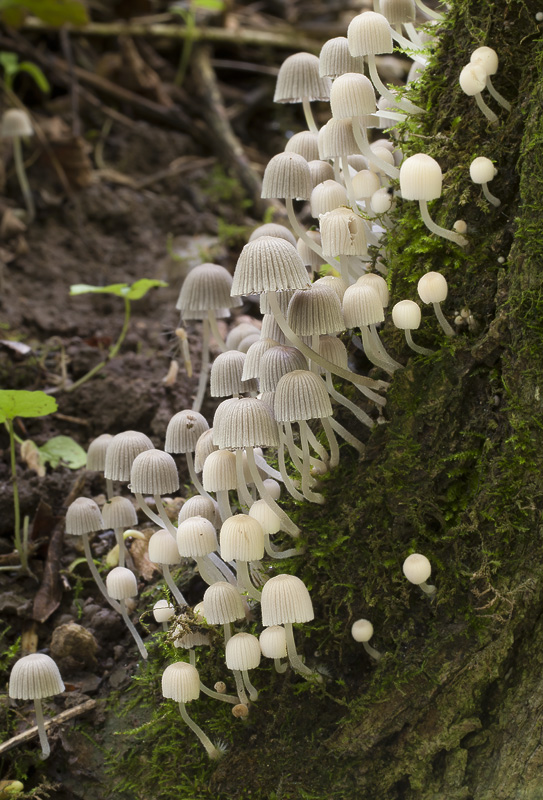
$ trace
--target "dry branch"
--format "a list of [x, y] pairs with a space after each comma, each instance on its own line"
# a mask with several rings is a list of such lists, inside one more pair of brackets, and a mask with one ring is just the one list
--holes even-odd
[[[95, 708], [97, 703], [96, 700], [90, 699], [81, 704], [66, 710], [49, 720], [45, 721], [45, 727], [47, 731], [52, 725], [62, 724]], [[21, 745], [29, 741], [38, 735], [38, 728], [35, 726], [0, 744], [0, 755], [11, 749]]]

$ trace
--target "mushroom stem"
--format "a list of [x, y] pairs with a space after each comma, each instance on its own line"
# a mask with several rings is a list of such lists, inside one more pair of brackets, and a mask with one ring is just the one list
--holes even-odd
[[366, 413], [350, 400], [335, 389], [330, 372], [325, 372], [325, 379], [327, 390], [331, 398], [351, 411], [361, 423], [372, 429], [374, 425], [373, 420]]
[[483, 183], [482, 185], [483, 193], [485, 197], [492, 205], [497, 206], [501, 205], [500, 199], [493, 195], [490, 191], [488, 187], [488, 183]]
[[413, 23], [408, 22], [404, 22], [403, 24], [406, 32], [410, 40], [416, 45], [422, 49], [424, 46], [420, 36]]
[[243, 454], [243, 450], [237, 449], [235, 452], [236, 464], [237, 490], [239, 501], [250, 509], [253, 503], [253, 498], [248, 490], [244, 472]]
[[216, 496], [219, 509], [219, 513], [221, 517], [223, 523], [233, 515], [229, 500], [229, 494], [227, 490], [221, 490], [216, 492]]
[[415, 114], [420, 113], [424, 110], [405, 99], [396, 97], [382, 82], [378, 74], [375, 58], [375, 54], [368, 54], [368, 63], [371, 80], [376, 88], [382, 96], [389, 100], [396, 106], [402, 109], [408, 113]]
[[249, 693], [249, 697], [252, 702], [256, 702], [258, 699], [258, 692], [256, 688], [252, 684], [249, 678], [248, 671], [243, 669], [241, 672], [244, 683]]
[[162, 528], [163, 524], [161, 517], [154, 513], [148, 505], [141, 493], [135, 492], [134, 495], [139, 507], [150, 520]]
[[168, 516], [161, 498], [160, 494], [154, 494], [153, 498], [157, 508], [161, 522], [161, 527], [163, 526], [173, 536], [175, 540], [177, 536], [177, 530]]
[[291, 665], [293, 669], [303, 675], [309, 676], [315, 674], [303, 662], [300, 656], [298, 655], [294, 639], [292, 623], [288, 622], [284, 624], [288, 657]]
[[302, 97], [302, 103], [304, 115], [307, 123], [308, 128], [313, 134], [318, 134], [318, 128], [314, 119], [310, 103], [308, 97]]
[[339, 446], [331, 423], [332, 417], [324, 417], [320, 420], [328, 440], [330, 448], [330, 453], [329, 468], [333, 469], [339, 465], [340, 457]]
[[210, 759], [218, 759], [221, 755], [220, 751], [215, 747], [209, 738], [199, 726], [189, 717], [183, 702], [179, 702], [180, 715], [185, 723], [196, 735], [205, 749]]
[[344, 283], [349, 286], [351, 282], [350, 278], [349, 269], [349, 263], [347, 257], [344, 255], [339, 255], [339, 266], [340, 276]]
[[427, 595], [431, 597], [432, 597], [436, 594], [437, 588], [433, 585], [428, 584], [425, 582], [421, 582], [423, 583], [418, 584], [419, 588]]
[[365, 650], [374, 660], [378, 661], [382, 658], [382, 654], [371, 646], [368, 642], [362, 642], [363, 646]]
[[452, 328], [446, 319], [444, 315], [440, 305], [438, 302], [433, 302], [433, 306], [436, 317], [445, 334], [450, 337], [456, 335], [455, 331]]
[[119, 603], [121, 611], [120, 612], [127, 627], [137, 645], [143, 659], [148, 659], [148, 654], [143, 642], [135, 627], [129, 618], [126, 607], [125, 600], [121, 599]]
[[292, 198], [285, 198], [285, 202], [288, 218], [292, 228], [296, 235], [304, 241], [306, 245], [321, 257], [323, 257], [322, 248], [310, 237], [308, 235], [305, 229], [298, 221], [294, 211], [293, 202]]
[[418, 345], [414, 343], [411, 333], [411, 329], [405, 329], [405, 338], [408, 345], [412, 350], [422, 355], [434, 355], [433, 351]]
[[253, 448], [249, 446], [246, 450], [247, 461], [251, 475], [261, 499], [265, 501], [269, 508], [278, 516], [281, 521], [281, 528], [296, 538], [299, 536], [300, 531], [283, 509], [277, 504], [264, 484], [260, 475], [255, 461]]
[[47, 736], [41, 699], [37, 698], [34, 701], [35, 715], [41, 749], [41, 758], [46, 759], [50, 754], [50, 745]]
[[387, 352], [378, 334], [375, 323], [369, 325], [370, 334], [376, 349], [384, 363], [388, 364], [388, 372], [393, 372], [397, 369], [402, 369], [403, 366], [392, 358]]
[[341, 155], [341, 167], [344, 181], [350, 205], [353, 211], [357, 215], [361, 214], [360, 213], [354, 190], [348, 162], [348, 157], [345, 155]]
[[512, 106], [495, 88], [493, 84], [490, 76], [488, 74], [486, 81], [486, 87], [491, 95], [502, 107], [508, 111], [510, 111]]
[[115, 493], [114, 490], [113, 480], [108, 478], [107, 480], [106, 478], [106, 495], [108, 500], [111, 500]]
[[285, 672], [287, 668], [287, 662], [283, 662], [278, 658], [274, 658], [274, 666], [277, 673], [281, 674]]
[[118, 565], [125, 568], [125, 562], [126, 552], [124, 542], [123, 527], [119, 528], [115, 528], [114, 531], [115, 537], [117, 544], [119, 556], [118, 561]]
[[94, 562], [87, 533], [82, 534], [85, 556], [91, 573], [98, 588], [108, 602], [117, 613], [122, 613], [120, 604], [110, 597], [108, 593], [105, 585]]
[[14, 163], [17, 176], [27, 210], [27, 223], [30, 224], [35, 220], [35, 206], [31, 190], [29, 185], [24, 166], [24, 161], [22, 151], [21, 138], [16, 135], [13, 139], [13, 147]]
[[466, 246], [469, 242], [462, 236], [452, 231], [446, 229], [438, 225], [431, 219], [427, 205], [427, 201], [421, 199], [419, 202], [419, 207], [423, 221], [429, 230], [438, 235], [453, 242], [462, 247]]
[[226, 343], [221, 335], [218, 327], [216, 315], [214, 310], [211, 309], [207, 311], [211, 335], [212, 335], [221, 351], [225, 352], [227, 349]]
[[422, 12], [432, 19], [439, 21], [443, 21], [445, 19], [445, 15], [432, 9], [424, 4], [423, 0], [415, 0], [415, 3]]
[[232, 630], [231, 623], [228, 622], [223, 624], [224, 642], [226, 647], [227, 644], [232, 635]]
[[163, 573], [164, 579], [170, 591], [177, 601], [181, 607], [188, 605], [186, 600], [183, 595], [175, 584], [172, 578], [169, 566], [170, 565], [162, 564]]
[[366, 356], [375, 366], [379, 367], [390, 374], [390, 369], [376, 346], [368, 325], [360, 324], [360, 329], [364, 352]]
[[265, 542], [265, 551], [271, 558], [280, 559], [291, 557], [296, 555], [300, 555], [304, 552], [304, 548], [291, 548], [282, 551], [276, 548], [271, 541], [270, 534], [265, 534], [264, 540]]
[[200, 680], [200, 689], [203, 693], [212, 698], [235, 705], [237, 705], [239, 701], [239, 698], [234, 696], [220, 693], [208, 688]]
[[307, 346], [292, 330], [282, 312], [274, 291], [266, 291], [266, 297], [276, 321], [288, 340], [309, 359], [313, 359], [319, 366], [341, 377], [358, 386], [363, 386], [365, 390], [364, 393], [375, 402], [380, 405], [386, 405], [386, 400], [369, 389], [368, 386], [377, 389], [386, 388], [388, 384], [382, 381], [378, 381], [356, 374], [349, 370], [333, 364]]
[[235, 680], [236, 686], [236, 690], [238, 694], [239, 702], [247, 706], [249, 705], [249, 701], [245, 689], [245, 687], [241, 671], [237, 670], [232, 670]]
[[249, 597], [259, 603], [261, 599], [261, 592], [254, 587], [251, 581], [246, 561], [238, 560], [236, 562], [236, 567], [238, 579], [237, 584], [240, 591], [245, 590]]
[[358, 451], [363, 456], [365, 452], [365, 445], [356, 437], [352, 434], [333, 417], [329, 417], [328, 420], [330, 425], [344, 440]]
[[282, 482], [282, 477], [279, 471], [276, 470], [268, 464], [263, 456], [255, 454], [255, 462], [259, 470], [266, 472], [266, 474], [277, 481]]
[[210, 365], [209, 360], [209, 342], [210, 334], [209, 321], [206, 317], [203, 321], [202, 350], [202, 359], [198, 387], [197, 393], [192, 406], [192, 410], [200, 413], [207, 386]]
[[307, 500], [323, 505], [325, 501], [324, 496], [319, 493], [312, 492], [310, 488], [310, 462], [309, 458], [308, 427], [306, 420], [299, 421], [300, 434], [302, 449], [302, 492]]
[[367, 131], [365, 126], [359, 117], [355, 117], [352, 121], [352, 127], [355, 140], [362, 154], [372, 163], [390, 177], [397, 180], [399, 176], [399, 169], [389, 164], [375, 154], [371, 149], [367, 135]]
[[[408, 51], [408, 57], [424, 66], [427, 64], [427, 59], [419, 53], [416, 52], [424, 48], [420, 45], [405, 37], [397, 30], [395, 30], [391, 25], [391, 35], [398, 45]], [[397, 26], [401, 28], [401, 25]]]
[[193, 452], [187, 451], [185, 455], [190, 478], [197, 492], [203, 497], [210, 498], [210, 496], [204, 489], [202, 484], [198, 478], [194, 468]]
[[482, 98], [482, 94], [479, 92], [474, 95], [477, 104], [479, 108], [487, 119], [493, 124], [497, 122], [498, 118], [496, 114], [491, 110]]
[[298, 492], [292, 480], [286, 471], [285, 458], [285, 446], [287, 439], [282, 425], [280, 422], [278, 425], [280, 439], [280, 443], [278, 451], [278, 462], [285, 487], [291, 496], [296, 500], [303, 502], [304, 498], [302, 494]]

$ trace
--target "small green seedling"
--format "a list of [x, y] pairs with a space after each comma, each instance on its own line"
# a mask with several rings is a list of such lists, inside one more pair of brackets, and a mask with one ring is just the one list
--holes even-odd
[[175, 79], [175, 85], [181, 86], [187, 73], [197, 28], [196, 21], [198, 11], [222, 12], [225, 6], [223, 0], [180, 0], [172, 4], [169, 8], [170, 13], [176, 14], [182, 17], [186, 28], [186, 34], [181, 53], [178, 67]]
[[70, 296], [76, 296], [87, 293], [110, 294], [120, 297], [124, 300], [125, 309], [124, 324], [117, 340], [108, 353], [107, 357], [74, 383], [67, 387], [66, 391], [71, 392], [93, 377], [113, 358], [117, 355], [128, 331], [131, 315], [131, 302], [143, 298], [151, 288], [168, 287], [167, 283], [161, 280], [147, 279], [141, 279], [130, 285], [126, 283], [113, 284], [102, 287], [83, 284], [71, 285], [70, 290]]
[[50, 85], [45, 75], [39, 66], [32, 62], [28, 61], [19, 61], [18, 54], [8, 51], [0, 51], [0, 66], [3, 71], [4, 84], [9, 91], [13, 91], [13, 86], [16, 76], [21, 73], [26, 73], [32, 78], [39, 89], [44, 93], [50, 93]]
[[41, 391], [9, 390], [0, 390], [0, 422], [4, 423], [8, 431], [10, 439], [10, 456], [13, 491], [14, 513], [14, 543], [20, 559], [21, 568], [24, 572], [28, 572], [28, 560], [26, 526], [25, 527], [25, 535], [21, 539], [21, 527], [20, 510], [16, 466], [15, 435], [12, 421], [17, 417], [33, 418], [47, 415], [57, 410], [57, 404], [55, 399]]

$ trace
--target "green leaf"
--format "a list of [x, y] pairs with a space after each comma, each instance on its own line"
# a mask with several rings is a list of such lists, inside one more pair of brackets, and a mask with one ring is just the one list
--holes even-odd
[[39, 66], [31, 62], [25, 61], [18, 64], [18, 71], [20, 72], [24, 71], [31, 76], [38, 87], [43, 93], [50, 93], [50, 85], [45, 75]]
[[89, 21], [86, 9], [82, 0], [23, 0], [17, 4], [21, 5], [33, 14], [46, 23], [55, 26], [60, 26], [67, 22], [76, 25], [84, 25]]
[[12, 52], [2, 51], [0, 54], [0, 64], [5, 71], [7, 73], [11, 74], [17, 72], [18, 66], [18, 55]]
[[130, 285], [126, 283], [114, 284], [102, 287], [83, 284], [71, 285], [69, 294], [73, 296], [88, 293], [100, 293], [111, 294], [131, 300], [137, 300], [142, 298], [151, 288], [160, 287], [165, 287], [169, 284], [161, 280], [141, 279]]
[[18, 416], [23, 417], [35, 417], [44, 416], [54, 412], [58, 408], [56, 400], [52, 397], [40, 391], [12, 390], [0, 390], [0, 422], [4, 422], [7, 418], [11, 420]]
[[53, 468], [57, 466], [62, 462], [71, 469], [78, 469], [85, 466], [87, 458], [86, 453], [80, 445], [68, 436], [57, 436], [52, 438], [38, 449], [44, 463], [49, 463]]
[[127, 291], [123, 290], [121, 294], [131, 300], [135, 300], [140, 299], [145, 296], [150, 289], [160, 287], [168, 287], [167, 283], [161, 280], [144, 279], [140, 279], [130, 286]]
[[224, 4], [223, 0], [194, 0], [194, 7], [216, 11], [220, 11], [224, 9]]

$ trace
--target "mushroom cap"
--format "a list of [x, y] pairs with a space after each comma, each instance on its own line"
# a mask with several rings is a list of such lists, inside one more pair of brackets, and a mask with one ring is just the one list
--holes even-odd
[[370, 203], [372, 211], [376, 214], [383, 214], [389, 211], [393, 202], [391, 195], [389, 193], [387, 188], [383, 187], [374, 192], [375, 193], [371, 196]]
[[[313, 271], [319, 270], [321, 266], [325, 263], [325, 259], [309, 246], [303, 239], [299, 239], [296, 246], [299, 254], [307, 269]], [[321, 244], [321, 236], [319, 231], [314, 230], [306, 231], [306, 235], [316, 243], [320, 248]]]
[[343, 255], [367, 255], [367, 243], [365, 229], [365, 224], [363, 218], [357, 215], [349, 208], [338, 208], [321, 216], [320, 225], [323, 253], [325, 257], [330, 258]]
[[352, 181], [353, 190], [357, 199], [369, 199], [380, 187], [380, 181], [378, 176], [374, 171], [367, 169], [358, 172], [353, 176]]
[[[268, 313], [264, 315], [262, 322], [261, 338], [270, 340], [270, 339], [274, 341], [274, 346], [281, 344], [287, 344], [284, 334], [272, 313]], [[288, 294], [290, 296], [291, 292], [282, 292], [277, 296], [281, 297]], [[286, 315], [286, 306], [283, 314]]]
[[317, 279], [313, 284], [313, 286], [318, 285], [326, 285], [331, 286], [338, 295], [341, 302], [343, 299], [347, 286], [341, 277], [332, 275], [326, 275], [321, 278]]
[[351, 633], [355, 641], [360, 642], [368, 642], [373, 635], [374, 630], [371, 622], [365, 619], [359, 619], [352, 624]]
[[395, 304], [392, 309], [392, 316], [393, 324], [398, 328], [404, 330], [412, 330], [416, 329], [420, 326], [421, 318], [421, 310], [417, 303], [411, 300], [406, 299]]
[[217, 264], [209, 263], [204, 263], [192, 269], [188, 274], [184, 281], [175, 307], [182, 312], [203, 311], [214, 309], [231, 308], [233, 304], [231, 295], [232, 277], [226, 268]]
[[237, 485], [236, 460], [235, 454], [228, 450], [218, 450], [209, 454], [204, 463], [202, 478], [204, 489], [209, 492], [227, 491], [236, 489]]
[[178, 564], [181, 560], [176, 541], [168, 531], [164, 529], [159, 529], [150, 538], [148, 544], [148, 556], [150, 561], [156, 564], [160, 564], [168, 566]]
[[[377, 158], [379, 158], [384, 161], [391, 166], [395, 165], [394, 157], [391, 151], [387, 148], [381, 145], [371, 144], [371, 150]], [[384, 173], [381, 167], [374, 163], [369, 163], [370, 170], [379, 174]]]
[[[255, 501], [249, 510], [249, 516], [256, 520], [261, 526], [265, 534], [272, 535], [278, 532], [281, 527], [281, 520], [277, 515], [268, 505], [266, 501], [261, 499], [262, 500]], [[278, 496], [273, 499], [277, 500]]]
[[255, 324], [257, 321], [255, 320], [255, 323], [250, 322], [243, 322], [232, 327], [227, 336], [225, 342], [227, 350], [236, 350], [243, 339], [254, 333], [260, 333], [259, 327]]
[[311, 193], [310, 201], [312, 218], [318, 219], [322, 215], [339, 207], [348, 205], [348, 199], [346, 190], [344, 186], [334, 180], [326, 180], [316, 186]]
[[192, 410], [186, 409], [177, 413], [170, 419], [166, 430], [165, 445], [165, 451], [169, 453], [181, 453], [194, 452], [198, 440], [203, 433], [209, 429], [209, 424], [202, 414]]
[[282, 658], [287, 656], [286, 636], [285, 629], [279, 625], [274, 625], [264, 629], [260, 635], [259, 640], [261, 651], [265, 658]]
[[[229, 397], [233, 395], [257, 390], [258, 386], [254, 380], [248, 381], [243, 381], [242, 376], [244, 365], [246, 358], [246, 354], [237, 350], [229, 350], [218, 355], [215, 359], [212, 365], [210, 379], [210, 393], [212, 397]], [[256, 333], [257, 341], [260, 340], [260, 332]]]
[[308, 370], [307, 358], [296, 348], [285, 345], [278, 345], [267, 350], [263, 355], [260, 366], [260, 387], [262, 392], [268, 392], [275, 391], [279, 380], [286, 374], [295, 370]]
[[221, 556], [225, 561], [238, 560], [247, 562], [260, 560], [264, 555], [264, 531], [257, 519], [245, 514], [237, 514], [228, 518], [221, 527], [220, 536]]
[[141, 452], [133, 461], [130, 477], [130, 490], [135, 493], [166, 495], [179, 490], [179, 478], [177, 467], [173, 458], [170, 454], [156, 449]]
[[278, 342], [269, 338], [262, 338], [258, 341], [253, 343], [248, 350], [246, 355], [246, 359], [244, 363], [242, 377], [244, 380], [253, 379], [258, 379], [260, 374], [260, 362], [265, 352], [271, 348], [277, 346]]
[[[256, 343], [260, 341], [260, 333], [247, 336], [241, 341], [238, 347], [239, 352], [246, 354], [251, 346]], [[247, 387], [244, 391], [248, 392], [257, 391], [258, 389], [258, 384], [251, 380], [247, 382]]]
[[309, 593], [304, 583], [295, 575], [281, 574], [273, 577], [264, 584], [261, 598], [262, 622], [264, 627], [293, 623], [300, 623], [309, 621], [314, 618], [313, 607]]
[[495, 167], [491, 160], [485, 157], [477, 157], [470, 163], [470, 176], [472, 181], [477, 184], [483, 184], [492, 181], [496, 173]]
[[177, 546], [180, 557], [199, 558], [208, 555], [218, 549], [217, 537], [214, 525], [206, 518], [199, 516], [195, 516], [182, 521], [179, 525], [177, 531]]
[[332, 416], [333, 411], [325, 384], [319, 376], [307, 370], [296, 370], [283, 376], [279, 381], [276, 388], [274, 403], [274, 411], [276, 419], [280, 422], [305, 420]]
[[[366, 116], [374, 113], [377, 109], [375, 91], [370, 80], [362, 74], [354, 73], [346, 73], [337, 78], [332, 85], [330, 101], [333, 117], [339, 119]], [[357, 147], [351, 152], [358, 152]]]
[[446, 299], [448, 291], [447, 281], [444, 276], [438, 272], [431, 271], [422, 276], [418, 282], [417, 289], [419, 296], [423, 303], [429, 304], [442, 302]]
[[462, 68], [459, 78], [459, 82], [462, 90], [469, 96], [473, 96], [483, 91], [486, 85], [487, 73], [481, 63], [470, 63]]
[[319, 344], [319, 351], [323, 358], [324, 358], [337, 366], [347, 369], [348, 367], [348, 355], [346, 347], [342, 340], [334, 336], [321, 336]]
[[160, 599], [154, 604], [153, 609], [153, 613], [156, 623], [162, 623], [167, 621], [173, 617], [175, 613], [175, 609], [173, 605], [169, 603], [169, 601], [165, 599]]
[[362, 56], [374, 54], [392, 53], [393, 45], [390, 25], [384, 15], [370, 11], [366, 11], [353, 18], [348, 27], [347, 36], [350, 51], [353, 56]]
[[194, 468], [197, 473], [201, 473], [206, 459], [209, 454], [217, 450], [218, 448], [213, 441], [213, 429], [210, 428], [202, 434], [201, 434], [197, 441], [194, 456]]
[[[198, 646], [209, 646], [211, 641], [208, 634], [197, 631], [186, 633], [183, 632], [182, 626], [178, 626], [173, 632], [174, 639], [173, 640], [174, 647], [178, 648], [191, 649]], [[179, 632], [180, 636], [176, 636], [177, 632]]]
[[495, 50], [487, 46], [482, 46], [473, 51], [470, 57], [470, 62], [478, 64], [483, 67], [488, 75], [494, 75], [497, 71], [499, 62], [498, 55]]
[[80, 497], [70, 504], [67, 510], [65, 521], [65, 529], [68, 534], [77, 535], [81, 535], [95, 531], [99, 531], [104, 530], [105, 526], [100, 510], [95, 501], [89, 498]]
[[330, 286], [322, 285], [312, 285], [309, 290], [300, 290], [294, 293], [288, 307], [287, 318], [289, 325], [298, 336], [311, 336], [317, 334], [336, 334], [346, 329], [340, 301], [335, 291]]
[[283, 291], [289, 289], [297, 289], [307, 287], [309, 283], [306, 269], [294, 246], [280, 238], [263, 236], [245, 245], [238, 260], [235, 271], [232, 288], [232, 295], [259, 294], [266, 291]]
[[400, 166], [400, 186], [402, 197], [408, 200], [422, 200], [429, 201], [437, 198], [441, 195], [442, 183], [442, 171], [436, 160], [424, 153], [419, 153], [405, 159]]
[[332, 165], [329, 162], [318, 159], [308, 162], [311, 180], [313, 188], [320, 183], [334, 178], [334, 173]]
[[187, 500], [182, 507], [179, 513], [178, 520], [178, 524], [191, 517], [200, 516], [207, 519], [217, 528], [220, 523], [220, 517], [217, 503], [213, 499], [197, 494]]
[[242, 671], [256, 668], [259, 666], [261, 658], [261, 650], [258, 638], [251, 634], [242, 632], [234, 635], [227, 641], [225, 654], [226, 660], [226, 665], [229, 669]]
[[276, 155], [268, 162], [263, 176], [261, 198], [286, 198], [304, 200], [309, 198], [311, 191], [311, 179], [308, 164], [305, 158], [295, 152], [284, 152]]
[[376, 289], [379, 295], [382, 306], [386, 308], [389, 302], [389, 292], [386, 280], [381, 276], [376, 273], [366, 273], [357, 279], [356, 283], [360, 285], [369, 285]]
[[91, 442], [88, 447], [86, 469], [89, 471], [96, 471], [103, 472], [105, 465], [105, 461], [107, 448], [113, 437], [111, 434], [106, 433], [100, 435]]
[[414, 584], [418, 585], [426, 581], [431, 576], [431, 564], [427, 557], [418, 553], [413, 553], [405, 559], [402, 569], [407, 580]]
[[318, 151], [318, 135], [308, 130], [295, 133], [287, 142], [285, 146], [285, 152], [297, 154], [304, 158], [306, 162], [310, 162], [319, 158]]
[[391, 26], [408, 22], [415, 22], [416, 13], [415, 0], [380, 0], [380, 7], [381, 11]]
[[28, 136], [32, 136], [34, 132], [31, 120], [26, 110], [13, 108], [5, 111], [3, 115], [0, 130], [0, 138], [11, 138]]
[[165, 698], [172, 699], [177, 702], [187, 703], [198, 698], [200, 693], [200, 681], [199, 674], [196, 668], [189, 663], [180, 661], [169, 665], [165, 670], [162, 676], [162, 693]]
[[284, 239], [294, 246], [296, 243], [296, 238], [292, 232], [283, 225], [276, 223], [266, 223], [256, 228], [251, 234], [248, 241], [251, 242], [260, 237], [261, 236], [270, 236]]
[[341, 36], [330, 39], [326, 42], [321, 49], [319, 57], [319, 72], [322, 77], [326, 76], [332, 78], [337, 78], [346, 73], [363, 73], [364, 69], [364, 63], [363, 58], [352, 56], [349, 50], [349, 45], [346, 37]]
[[329, 78], [319, 76], [319, 58], [311, 53], [300, 52], [287, 57], [281, 66], [278, 74], [274, 97], [274, 102], [283, 103], [297, 103], [306, 98], [310, 101], [325, 101], [329, 99], [331, 82]]
[[237, 589], [230, 583], [222, 582], [217, 582], [208, 587], [204, 594], [203, 603], [204, 614], [206, 621], [210, 624], [224, 624], [241, 619], [245, 616], [243, 604], [241, 596]]
[[119, 496], [113, 496], [103, 506], [102, 513], [105, 529], [129, 528], [135, 526], [138, 521], [137, 513], [131, 500], [125, 497]]
[[144, 433], [128, 430], [114, 436], [107, 448], [104, 472], [105, 479], [117, 480], [127, 482], [130, 480], [130, 473], [133, 461], [138, 454], [146, 450], [155, 449], [152, 441]]
[[357, 153], [359, 149], [354, 136], [351, 118], [338, 118], [332, 117], [320, 130], [318, 136], [319, 152], [320, 158], [324, 160]]
[[10, 674], [8, 694], [11, 698], [24, 700], [45, 698], [64, 692], [65, 688], [58, 667], [53, 659], [47, 655], [39, 653], [35, 653], [20, 658], [14, 665]]
[[279, 437], [277, 425], [267, 405], [256, 398], [242, 398], [227, 400], [220, 404], [215, 414], [213, 439], [220, 449], [243, 449], [247, 447], [276, 447], [279, 443]]
[[343, 311], [347, 328], [356, 328], [364, 325], [366, 326], [384, 321], [384, 313], [380, 295], [378, 290], [368, 283], [364, 284], [355, 283], [346, 290], [343, 301]]
[[117, 600], [126, 599], [137, 595], [137, 583], [135, 575], [127, 568], [123, 567], [115, 567], [110, 571], [106, 577], [106, 585], [107, 591], [110, 597]]

